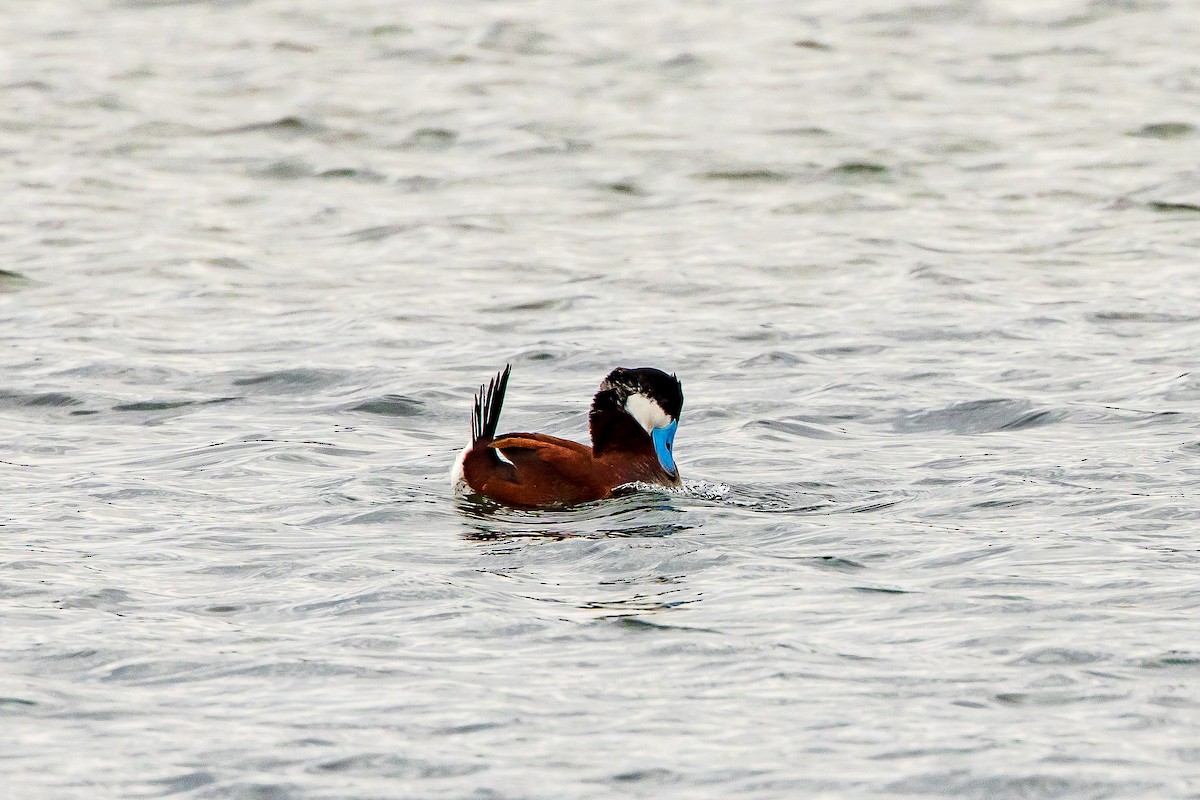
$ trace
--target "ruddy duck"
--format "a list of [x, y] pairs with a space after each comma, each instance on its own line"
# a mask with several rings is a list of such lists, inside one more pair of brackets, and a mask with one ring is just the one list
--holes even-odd
[[510, 364], [475, 396], [472, 421], [472, 442], [461, 453], [451, 472], [452, 484], [509, 506], [532, 508], [575, 504], [610, 497], [616, 488], [634, 481], [675, 487], [682, 484], [672, 450], [683, 402], [682, 386], [676, 377], [654, 368], [614, 369], [604, 380], [592, 401], [589, 419], [592, 446], [539, 433], [509, 433], [497, 437], [496, 432], [511, 369]]

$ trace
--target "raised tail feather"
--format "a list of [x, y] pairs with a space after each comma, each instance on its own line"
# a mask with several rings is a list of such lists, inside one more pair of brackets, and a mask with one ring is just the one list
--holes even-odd
[[480, 391], [475, 397], [472, 420], [472, 444], [482, 440], [490, 442], [495, 438], [511, 368], [510, 363], [485, 387], [481, 386]]

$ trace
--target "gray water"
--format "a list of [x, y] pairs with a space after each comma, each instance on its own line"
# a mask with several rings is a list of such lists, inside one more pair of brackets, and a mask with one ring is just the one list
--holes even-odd
[[[7, 798], [1015, 798], [1200, 797], [1200, 164], [1200, 6], [1193, 2], [644, 2], [14, 1], [0, 20], [0, 281], [3, 316], [0, 461], [0, 796]], [[679, 374], [687, 397], [676, 450], [688, 487], [544, 514], [499, 510], [452, 496], [445, 474], [468, 433], [471, 393], [507, 361], [515, 366], [502, 428], [586, 438], [586, 404], [611, 367], [653, 365]]]

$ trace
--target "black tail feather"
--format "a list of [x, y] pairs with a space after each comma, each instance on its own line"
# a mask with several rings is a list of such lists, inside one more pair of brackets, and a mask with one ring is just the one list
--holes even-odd
[[472, 420], [472, 444], [481, 440], [490, 441], [495, 438], [512, 364], [508, 364], [489, 384], [486, 388], [482, 386], [475, 398]]

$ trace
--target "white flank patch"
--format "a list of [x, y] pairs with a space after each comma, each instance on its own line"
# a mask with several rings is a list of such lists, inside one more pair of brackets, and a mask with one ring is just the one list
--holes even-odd
[[658, 428], [664, 427], [670, 424], [671, 419], [656, 401], [639, 393], [628, 396], [624, 409], [649, 433]]
[[[464, 462], [467, 455], [473, 448], [473, 445], [469, 444], [461, 450], [451, 467], [449, 474], [450, 482], [452, 490], [456, 493], [470, 493], [470, 488], [464, 477]], [[494, 451], [501, 461], [510, 465], [513, 463], [500, 451], [494, 448]]]
[[465, 458], [472, 448], [472, 445], [467, 445], [459, 454], [451, 468], [449, 475], [452, 490], [458, 490], [466, 485], [463, 475], [464, 463]]

